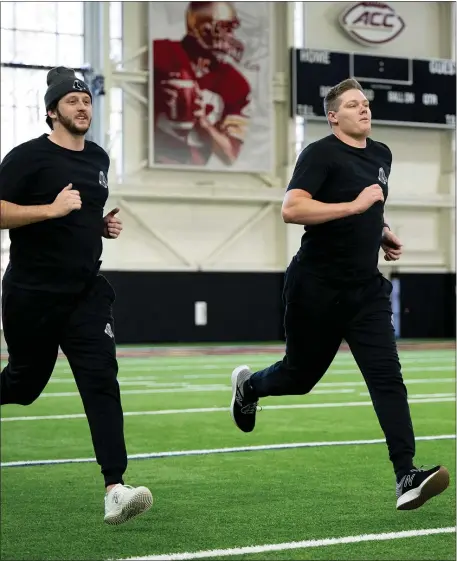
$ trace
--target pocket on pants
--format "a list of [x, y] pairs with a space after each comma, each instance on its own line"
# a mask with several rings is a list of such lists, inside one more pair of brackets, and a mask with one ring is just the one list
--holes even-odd
[[116, 299], [116, 294], [113, 287], [112, 286], [107, 279], [103, 275], [99, 275], [98, 277], [98, 281], [100, 293], [102, 293], [106, 295], [109, 299], [111, 304], [115, 304], [114, 303]]

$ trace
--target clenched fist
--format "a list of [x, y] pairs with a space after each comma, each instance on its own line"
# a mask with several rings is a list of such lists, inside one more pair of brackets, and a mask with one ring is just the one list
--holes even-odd
[[401, 242], [398, 237], [394, 234], [388, 229], [384, 227], [381, 243], [381, 247], [385, 253], [384, 258], [387, 261], [395, 261], [401, 258], [402, 251], [402, 246]]
[[108, 238], [106, 239], [116, 238], [119, 236], [123, 228], [122, 226], [122, 222], [116, 215], [121, 210], [117, 207], [110, 211], [104, 218], [104, 224], [103, 237]]
[[80, 196], [79, 191], [72, 189], [72, 184], [70, 183], [59, 193], [54, 201], [50, 206], [50, 209], [52, 218], [57, 218], [62, 217], [67, 215], [71, 212], [75, 210], [79, 210], [81, 208], [82, 204]]
[[374, 204], [379, 201], [384, 202], [384, 197], [383, 192], [381, 188], [378, 184], [374, 184], [365, 188], [352, 203], [355, 214], [360, 214], [364, 212], [370, 208]]

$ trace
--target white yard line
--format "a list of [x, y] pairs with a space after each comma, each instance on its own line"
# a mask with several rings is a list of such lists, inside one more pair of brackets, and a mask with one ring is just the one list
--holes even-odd
[[436, 528], [412, 530], [375, 534], [365, 534], [335, 538], [317, 539], [275, 544], [266, 544], [262, 545], [191, 552], [176, 553], [129, 558], [120, 561], [128, 561], [132, 560], [143, 561], [182, 561], [215, 557], [254, 554], [260, 554], [269, 552], [329, 546], [367, 542], [385, 541], [426, 536], [453, 533], [457, 532], [455, 527], [443, 527], [441, 528]]
[[[291, 404], [287, 405], [270, 405], [262, 406], [262, 410], [279, 410], [302, 409], [327, 408], [355, 407], [364, 406], [372, 406], [372, 401], [358, 401], [354, 402], [316, 403]], [[124, 416], [139, 416], [162, 415], [191, 414], [222, 412], [228, 412], [230, 407], [210, 407], [206, 408], [170, 409], [145, 411], [130, 411], [124, 412]], [[35, 421], [42, 420], [56, 420], [85, 419], [86, 415], [82, 412], [77, 414], [46, 415], [11, 417], [5, 417], [1, 418], [1, 422]], [[447, 397], [432, 397], [433, 395], [426, 397], [428, 394], [420, 394], [426, 396], [423, 398], [415, 399], [411, 396], [407, 401], [411, 404], [434, 403], [455, 402], [456, 399], [454, 395]]]
[[[214, 373], [210, 376], [224, 377], [229, 376], [234, 367], [239, 363], [230, 363], [230, 365], [201, 365], [195, 366], [191, 364], [183, 365], [159, 365], [151, 363], [152, 364], [128, 365], [119, 365], [121, 371], [127, 370], [132, 373], [139, 372], [153, 372], [169, 376], [170, 372], [190, 371], [195, 370], [203, 371], [214, 370], [225, 370], [226, 374]], [[414, 366], [406, 366], [402, 369], [405, 373], [412, 372], [442, 371], [443, 370], [455, 372], [456, 366], [447, 362], [442, 365], [437, 365], [433, 360], [434, 366], [418, 366], [416, 360]], [[356, 374], [361, 373], [355, 364], [351, 364], [346, 368], [333, 368], [328, 371], [328, 375], [337, 374], [335, 375]], [[248, 365], [253, 371], [268, 367], [268, 362], [258, 363], [247, 362]], [[59, 373], [70, 374], [71, 370], [68, 366], [59, 368]], [[209, 374], [190, 374], [183, 377], [207, 376]], [[240, 364], [247, 364], [242, 362]]]
[[[148, 369], [142, 370], [131, 370], [117, 377], [120, 383], [133, 383], [133, 381], [150, 382], [154, 382], [157, 386], [161, 385], [166, 386], [177, 386], [185, 384], [187, 380], [201, 380], [222, 379], [226, 380], [229, 378], [228, 374], [209, 373], [191, 374], [186, 374], [180, 375], [165, 373], [148, 374]], [[349, 376], [356, 375], [360, 377], [361, 375], [360, 370], [334, 370], [326, 372], [325, 379], [332, 378], [332, 376]], [[456, 370], [452, 367], [435, 367], [429, 368], [418, 368], [410, 369], [407, 374], [414, 372], [423, 372], [424, 374], [428, 372], [453, 372]], [[73, 375], [69, 375], [69, 372], [59, 372], [58, 376], [65, 376], [51, 378], [49, 384], [74, 383]], [[407, 376], [404, 381], [408, 382]], [[135, 375], [138, 371], [140, 375]], [[145, 376], [140, 374], [144, 372]]]
[[[262, 353], [243, 355], [236, 354], [181, 357], [171, 356], [167, 357], [155, 356], [124, 357], [118, 356], [119, 364], [123, 367], [130, 365], [142, 365], [150, 363], [160, 367], [181, 367], [178, 369], [184, 369], [196, 367], [202, 368], [223, 367], [246, 363], [264, 366], [281, 359], [284, 354], [281, 352], [276, 354]], [[403, 364], [409, 364], [434, 363], [447, 362], [452, 364], [456, 363], [456, 350], [447, 350], [434, 355], [427, 351], [423, 352], [416, 351], [409, 353], [399, 353], [400, 362]], [[349, 365], [356, 366], [355, 360], [351, 353], [344, 353], [337, 355], [333, 362], [333, 366], [340, 366]], [[62, 356], [57, 362], [56, 367], [68, 366], [68, 362], [66, 358]]]
[[[118, 357], [119, 362], [126, 363], [139, 363], [147, 361], [174, 365], [194, 363], [197, 364], [219, 364], [231, 363], [238, 361], [248, 361], [258, 363], [279, 360], [285, 352], [273, 353], [230, 354], [220, 355], [208, 355], [184, 357], [162, 357], [154, 356], [132, 357]], [[425, 352], [399, 353], [400, 362], [426, 362], [455, 361], [456, 354], [455, 350], [450, 349], [433, 354], [429, 352]], [[339, 353], [335, 358], [333, 362], [335, 364], [351, 362], [355, 364], [355, 359], [351, 353]], [[65, 362], [64, 358], [61, 362]]]
[[[412, 399], [433, 398], [454, 398], [454, 400], [456, 396], [455, 392], [448, 392], [446, 393], [435, 393], [413, 394], [408, 393], [408, 399]], [[360, 392], [358, 395], [363, 397], [364, 396], [370, 396], [369, 392]]]
[[[409, 375], [409, 373], [418, 372], [455, 372], [456, 368], [451, 365], [446, 365], [444, 366], [422, 367], [411, 367], [404, 370], [403, 375]], [[330, 377], [334, 375], [339, 376], [361, 375], [360, 369], [330, 369], [325, 375], [326, 377]], [[226, 378], [228, 374], [219, 374], [215, 373], [213, 374], [186, 374], [178, 377], [183, 379], [193, 379], [216, 378]], [[164, 376], [168, 378], [170, 377], [177, 378], [178, 376], [165, 373]], [[129, 370], [129, 372], [146, 372], [148, 369], [140, 370]], [[129, 378], [127, 373], [127, 378]], [[156, 378], [157, 374], [155, 374]]]
[[[196, 385], [188, 384], [180, 387], [173, 387], [149, 389], [125, 390], [120, 389], [122, 395], [154, 394], [173, 393], [186, 393], [209, 392], [226, 392], [231, 390], [231, 386], [222, 384]], [[421, 378], [405, 380], [407, 386], [414, 384], [426, 384], [449, 383], [455, 383], [455, 378]], [[320, 382], [318, 386], [320, 388], [353, 387], [366, 386], [365, 381], [358, 381], [356, 382]], [[79, 397], [79, 392], [45, 392], [41, 394], [39, 399], [44, 398]], [[152, 381], [150, 385], [155, 385]]]
[[[182, 456], [210, 455], [224, 453], [252, 452], [304, 448], [359, 445], [386, 444], [384, 439], [372, 439], [368, 440], [331, 441], [315, 442], [293, 443], [224, 448], [157, 452], [128, 455], [128, 460], [166, 458], [171, 457]], [[18, 467], [79, 463], [91, 463], [97, 460], [94, 458], [72, 458], [68, 459], [32, 460], [5, 462], [0, 463], [1, 468]], [[418, 436], [414, 440], [419, 441], [455, 440], [455, 434], [450, 434], [446, 435]]]

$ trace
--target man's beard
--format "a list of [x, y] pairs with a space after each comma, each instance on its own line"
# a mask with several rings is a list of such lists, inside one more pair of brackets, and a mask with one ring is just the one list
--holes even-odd
[[71, 118], [65, 116], [61, 114], [57, 107], [56, 109], [57, 120], [67, 131], [73, 135], [78, 136], [84, 136], [90, 128], [91, 121], [89, 120], [86, 128], [80, 128], [76, 127]]

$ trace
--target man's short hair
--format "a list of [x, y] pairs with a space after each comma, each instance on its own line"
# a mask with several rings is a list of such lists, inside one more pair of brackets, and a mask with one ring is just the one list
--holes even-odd
[[349, 78], [339, 83], [331, 88], [326, 95], [324, 99], [324, 109], [326, 117], [329, 111], [338, 111], [341, 102], [340, 96], [351, 89], [355, 89], [359, 90], [363, 92], [363, 88], [358, 81], [352, 78]]

